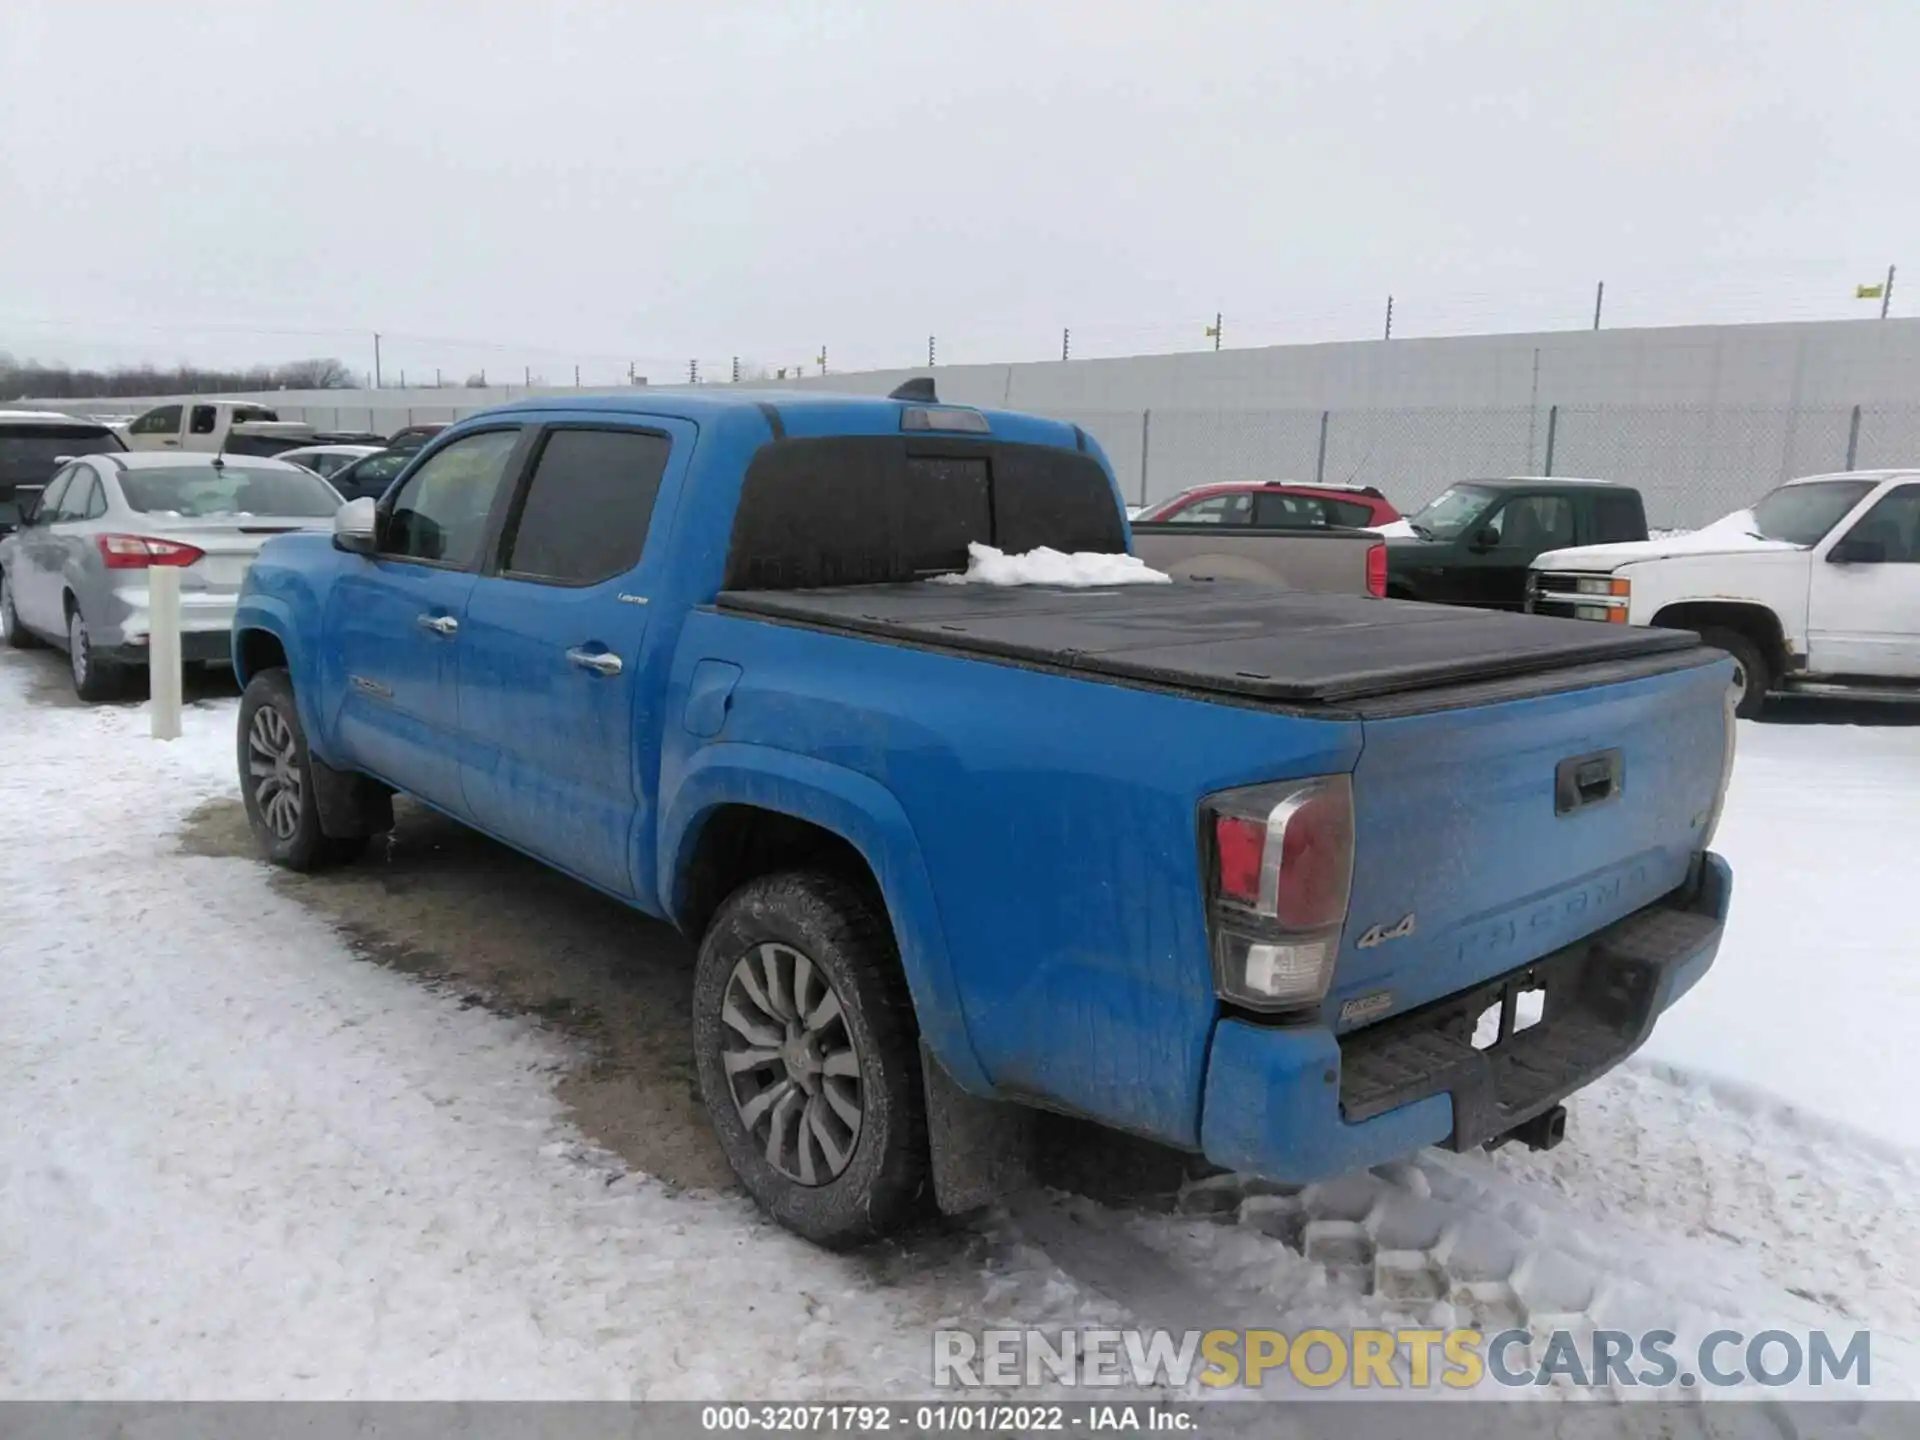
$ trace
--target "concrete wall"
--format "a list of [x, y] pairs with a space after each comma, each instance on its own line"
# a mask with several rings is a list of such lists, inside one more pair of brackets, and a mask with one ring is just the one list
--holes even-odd
[[[1208, 479], [1265, 477], [1368, 482], [1408, 509], [1459, 477], [1507, 473], [1590, 474], [1640, 485], [1655, 525], [1697, 525], [1738, 507], [1787, 477], [1855, 465], [1920, 464], [1920, 318], [1371, 341], [1092, 360], [868, 372], [774, 382], [774, 387], [884, 393], [911, 375], [933, 373], [942, 398], [963, 404], [1031, 410], [1078, 422], [1101, 442], [1131, 499], [1158, 499]], [[496, 388], [275, 392], [244, 396], [326, 429], [394, 430], [406, 424], [452, 419], [525, 395], [634, 392]], [[130, 413], [172, 397], [34, 403], [82, 411]]]

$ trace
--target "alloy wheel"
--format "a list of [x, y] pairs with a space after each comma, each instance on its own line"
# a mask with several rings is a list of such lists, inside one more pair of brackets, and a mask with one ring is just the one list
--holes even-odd
[[300, 823], [304, 797], [304, 785], [292, 726], [274, 705], [262, 705], [254, 712], [248, 734], [248, 765], [258, 811], [272, 833], [283, 842], [293, 840]]
[[824, 1185], [839, 1177], [850, 1163], [861, 1133], [863, 1104], [860, 1055], [837, 993], [826, 972], [793, 946], [768, 941], [755, 947], [734, 964], [723, 1002], [722, 1058], [739, 1118], [774, 1170], [806, 1186]]

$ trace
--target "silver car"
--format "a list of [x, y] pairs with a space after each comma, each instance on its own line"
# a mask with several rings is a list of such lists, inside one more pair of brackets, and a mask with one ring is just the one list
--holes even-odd
[[49, 642], [67, 649], [75, 690], [86, 701], [112, 698], [132, 671], [147, 664], [149, 637], [148, 570], [173, 565], [181, 571], [182, 655], [185, 662], [230, 663], [230, 630], [235, 602], [251, 560], [270, 536], [302, 529], [327, 529], [343, 500], [327, 482], [300, 467], [274, 459], [165, 452], [84, 455], [58, 470], [17, 531], [0, 540], [0, 634], [15, 648]]

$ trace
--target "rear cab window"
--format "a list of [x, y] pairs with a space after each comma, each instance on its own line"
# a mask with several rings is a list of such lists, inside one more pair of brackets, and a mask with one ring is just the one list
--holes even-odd
[[1107, 471], [1086, 453], [1037, 445], [946, 437], [844, 436], [779, 440], [761, 447], [744, 476], [726, 563], [724, 588], [735, 590], [802, 588], [907, 582], [967, 569], [969, 543], [983, 543], [1016, 554], [1044, 546], [1065, 552], [1125, 553], [1124, 523]]

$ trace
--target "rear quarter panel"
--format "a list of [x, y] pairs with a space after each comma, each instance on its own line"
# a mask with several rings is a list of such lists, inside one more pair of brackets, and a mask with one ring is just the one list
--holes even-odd
[[[1196, 1145], [1204, 1062], [1216, 1008], [1202, 901], [1196, 807], [1201, 795], [1239, 784], [1352, 769], [1359, 750], [1358, 724], [1303, 719], [701, 610], [689, 618], [669, 694], [662, 762], [663, 857], [672, 857], [710, 799], [686, 803], [710, 751], [736, 746], [795, 755], [873, 786], [896, 801], [914, 857], [867, 856], [876, 871], [924, 863], [938, 935], [903, 937], [903, 947], [941, 958], [979, 1066], [1000, 1094], [1041, 1099], [1171, 1143]], [[699, 740], [682, 722], [691, 676], [701, 659], [726, 660], [742, 669], [719, 737]], [[911, 974], [919, 1006], [938, 1005], [939, 973]]]

